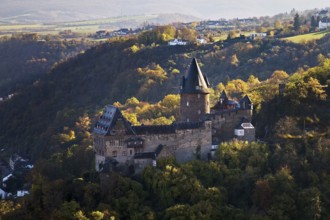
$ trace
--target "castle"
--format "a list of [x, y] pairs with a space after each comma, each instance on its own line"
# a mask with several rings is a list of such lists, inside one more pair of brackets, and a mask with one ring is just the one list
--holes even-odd
[[253, 105], [249, 97], [246, 96], [238, 102], [229, 100], [224, 90], [221, 94], [218, 101], [215, 106], [210, 107], [209, 95], [210, 93], [210, 85], [206, 76], [202, 74], [196, 59], [194, 57], [187, 75], [183, 77], [180, 89], [180, 120], [169, 125], [150, 125], [132, 126], [123, 116], [118, 108], [111, 105], [106, 106], [104, 112], [95, 125], [93, 132], [93, 146], [94, 144], [96, 170], [101, 171], [110, 167], [117, 166], [129, 168], [139, 172], [147, 165], [151, 165], [155, 166], [158, 158], [171, 156], [175, 157], [178, 162], [186, 162], [198, 158], [205, 160], [211, 157], [212, 151], [220, 142], [236, 138], [241, 140], [254, 141], [255, 130], [251, 122]]

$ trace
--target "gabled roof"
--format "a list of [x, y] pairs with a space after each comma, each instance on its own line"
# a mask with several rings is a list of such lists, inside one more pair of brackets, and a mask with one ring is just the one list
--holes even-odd
[[242, 99], [241, 98], [240, 103], [243, 103], [244, 102], [248, 104], [252, 104], [252, 102], [248, 95], [247, 95]]
[[223, 90], [220, 95], [220, 100], [221, 98], [225, 100], [226, 99], [228, 99], [228, 97], [225, 91], [226, 90]]
[[111, 133], [111, 131], [115, 126], [118, 120], [122, 120], [126, 128], [126, 129], [131, 130], [131, 127], [129, 123], [123, 116], [120, 111], [117, 107], [111, 105], [107, 105], [102, 115], [95, 125], [93, 132], [100, 135], [110, 135]]
[[202, 74], [202, 73], [198, 64], [196, 58], [194, 58], [190, 66], [187, 76], [182, 78], [181, 91], [180, 90], [181, 93], [190, 94], [190, 93], [195, 94], [199, 94], [197, 93], [204, 94], [208, 94], [210, 93], [209, 89], [210, 85], [206, 76]]
[[240, 108], [245, 110], [248, 109], [252, 110], [253, 108], [253, 104], [251, 100], [247, 94], [243, 99], [240, 100]]

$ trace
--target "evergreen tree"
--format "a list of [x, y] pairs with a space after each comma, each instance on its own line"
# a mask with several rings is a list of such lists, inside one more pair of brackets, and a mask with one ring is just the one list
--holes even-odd
[[298, 31], [301, 25], [300, 17], [298, 13], [297, 12], [294, 18], [294, 30], [297, 31]]
[[311, 20], [311, 29], [314, 30], [315, 30], [315, 29], [318, 25], [317, 20], [314, 15], [313, 17], [312, 15]]

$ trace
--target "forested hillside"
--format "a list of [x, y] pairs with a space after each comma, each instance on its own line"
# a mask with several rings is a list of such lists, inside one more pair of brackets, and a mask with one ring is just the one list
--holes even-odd
[[[251, 74], [260, 79], [266, 79], [276, 70], [283, 70], [290, 74], [300, 69], [302, 70], [315, 65], [329, 53], [330, 49], [328, 36], [317, 42], [312, 42], [305, 44], [296, 44], [270, 39], [261, 41], [230, 43], [232, 42], [210, 44], [204, 46], [192, 45], [181, 47], [159, 46], [147, 43], [150, 41], [157, 42], [158, 36], [163, 37], [165, 33], [160, 33], [156, 30], [133, 39], [112, 42], [101, 44], [70, 60], [59, 64], [47, 74], [43, 75], [40, 79], [15, 95], [12, 100], [1, 103], [0, 116], [0, 142], [13, 151], [18, 151], [36, 158], [58, 145], [58, 141], [54, 141], [54, 135], [63, 134], [65, 128], [72, 128], [79, 117], [86, 114], [92, 119], [104, 105], [118, 101], [123, 102], [128, 98], [134, 96], [143, 101], [158, 101], [167, 94], [177, 93], [181, 78], [186, 71], [192, 57], [197, 57], [201, 64], [203, 72], [208, 76], [211, 83], [215, 87], [220, 81], [225, 83], [232, 79], [240, 78], [246, 81]], [[23, 39], [14, 39], [2, 43], [2, 47], [13, 47], [10, 54], [15, 55], [21, 59], [14, 58], [23, 65], [14, 65], [17, 69], [23, 67], [23, 71], [15, 71], [15, 75], [7, 74], [16, 69], [5, 67], [12, 62], [4, 63], [2, 75], [9, 81], [20, 77], [17, 81], [31, 80], [38, 76], [64, 54], [60, 47], [69, 52], [71, 47], [77, 47], [77, 45], [70, 46], [70, 42], [54, 43], [53, 47], [48, 43], [34, 41], [29, 44]], [[26, 49], [29, 53], [21, 52], [12, 45], [16, 44], [26, 45]], [[27, 58], [27, 56], [32, 51], [36, 50], [36, 56]], [[37, 63], [46, 61], [44, 65], [33, 66]], [[4, 59], [10, 62], [11, 56]], [[9, 85], [3, 85], [3, 90]]]
[[[318, 41], [301, 44], [296, 44], [271, 38], [247, 42], [227, 41], [204, 45], [192, 45], [172, 47], [164, 44], [170, 32], [176, 33], [169, 27], [164, 27], [127, 39], [121, 39], [98, 45], [64, 62], [58, 62], [85, 47], [84, 42], [49, 42], [20, 39], [12, 39], [0, 43], [9, 56], [1, 56], [9, 62], [1, 62], [1, 76], [9, 82], [2, 87], [4, 92], [15, 92], [13, 98], [0, 102], [0, 131], [1, 157], [7, 157], [16, 152], [32, 159], [36, 163], [32, 173], [16, 183], [31, 189], [29, 196], [11, 201], [1, 201], [0, 216], [6, 219], [145, 219], [174, 219], [178, 218], [215, 219], [329, 219], [329, 140], [329, 107], [330, 61], [327, 57], [330, 52], [330, 37], [326, 36]], [[132, 123], [169, 124], [178, 118], [179, 84], [193, 57], [197, 57], [203, 72], [212, 84], [211, 97], [213, 103], [224, 88], [234, 100], [248, 93], [255, 105], [253, 122], [257, 129], [257, 138], [262, 141], [249, 144], [235, 141], [221, 144], [213, 161], [197, 161], [179, 165], [171, 158], [159, 162], [157, 168], [147, 168], [142, 175], [126, 177], [115, 174], [100, 174], [94, 172], [91, 128], [105, 105], [115, 103]], [[278, 87], [280, 83], [286, 85], [283, 94], [279, 95]], [[23, 87], [8, 87], [15, 81], [22, 82]], [[193, 31], [184, 29], [189, 37], [194, 35]], [[13, 65], [14, 56], [20, 65]], [[11, 70], [17, 75], [10, 75]]]
[[16, 92], [27, 85], [32, 83], [38, 79], [42, 75], [46, 73], [59, 62], [65, 61], [69, 58], [73, 57], [89, 48], [92, 44], [88, 42], [76, 40], [64, 41], [59, 38], [57, 40], [55, 36], [46, 38], [46, 40], [40, 38], [35, 34], [18, 34], [11, 37], [6, 37], [0, 38], [0, 97], [4, 98], [9, 95]]
[[[58, 151], [48, 159], [39, 160], [28, 179], [32, 187], [30, 195], [14, 201], [1, 201], [0, 212], [5, 219], [146, 219], [304, 219], [330, 219], [329, 198], [330, 126], [329, 103], [330, 88], [330, 59], [324, 59], [319, 65], [304, 71], [300, 70], [290, 76], [282, 71], [275, 71], [269, 79], [262, 81], [250, 77], [246, 84], [247, 91], [253, 100], [262, 100], [256, 110], [255, 125], [265, 129], [263, 141], [249, 143], [236, 141], [221, 143], [213, 159], [207, 162], [198, 160], [179, 165], [172, 157], [157, 162], [157, 167], [147, 167], [142, 174], [128, 177], [113, 173], [95, 173], [93, 166], [93, 151], [88, 145], [90, 120], [87, 115], [79, 118], [71, 129], [58, 136], [62, 142], [62, 152]], [[137, 110], [140, 104], [136, 99], [132, 98], [125, 102], [123, 107]], [[219, 85], [231, 90], [232, 95], [240, 91], [241, 87], [231, 88], [237, 81], [233, 80], [224, 85]], [[282, 95], [278, 93], [278, 83], [285, 83], [286, 87]], [[66, 112], [68, 121], [70, 116], [79, 112]], [[165, 99], [158, 105], [163, 105], [169, 101]]]

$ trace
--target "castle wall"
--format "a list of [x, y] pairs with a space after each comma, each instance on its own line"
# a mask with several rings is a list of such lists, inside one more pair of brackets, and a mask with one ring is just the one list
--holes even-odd
[[180, 105], [180, 113], [181, 121], [186, 122], [197, 121], [201, 120], [204, 116], [205, 114], [210, 113], [210, 111], [209, 94], [181, 94]]
[[252, 118], [251, 110], [237, 110], [235, 111], [225, 111], [221, 113], [217, 113], [213, 115], [212, 122], [213, 132], [212, 136], [213, 138], [213, 142], [217, 142], [226, 141], [235, 138], [234, 131], [236, 127], [241, 121], [243, 117], [247, 118], [250, 122]]
[[[207, 153], [210, 151], [212, 142], [212, 134], [211, 121], [206, 121], [201, 128], [195, 129], [177, 130], [176, 133], [166, 134], [148, 134], [131, 136], [133, 135], [119, 135], [99, 136], [95, 135], [94, 140], [94, 149], [96, 153], [96, 163], [104, 161], [107, 158], [112, 158], [118, 161], [119, 163], [128, 165], [134, 163], [133, 158], [135, 153], [150, 152], [154, 152], [161, 143], [164, 146], [159, 157], [165, 157], [174, 156], [178, 162], [186, 162], [196, 158], [196, 151], [200, 146], [200, 153], [201, 159], [207, 159]], [[126, 140], [133, 137], [138, 137], [144, 140], [143, 148], [128, 148], [127, 145]]]
[[244, 136], [237, 137], [235, 138], [239, 140], [251, 142], [255, 140], [255, 128], [252, 128], [248, 129], [244, 129]]

